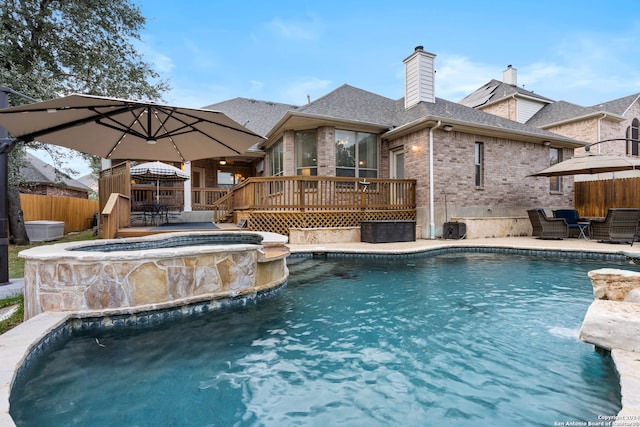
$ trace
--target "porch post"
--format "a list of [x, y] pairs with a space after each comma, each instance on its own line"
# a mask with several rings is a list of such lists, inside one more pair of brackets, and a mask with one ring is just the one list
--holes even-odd
[[[191, 178], [188, 178], [184, 183], [184, 212], [192, 212], [192, 193]], [[184, 171], [191, 177], [191, 162], [187, 160], [184, 164]]]

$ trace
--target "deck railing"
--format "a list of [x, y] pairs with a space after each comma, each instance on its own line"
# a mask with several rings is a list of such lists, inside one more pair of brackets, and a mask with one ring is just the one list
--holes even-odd
[[310, 211], [333, 210], [404, 210], [416, 208], [416, 180], [374, 179], [331, 177], [287, 176], [289, 177], [252, 177], [234, 189], [233, 202], [233, 210], [287, 210]]
[[231, 190], [230, 188], [197, 188], [192, 190], [192, 210], [215, 210], [215, 207], [219, 205], [219, 200], [230, 194]]
[[[136, 185], [131, 188], [132, 202], [132, 210], [142, 210], [142, 206], [154, 203], [160, 203], [168, 206], [173, 210], [182, 210], [184, 206], [184, 189], [180, 187], [166, 186], [140, 185]], [[225, 195], [229, 194], [231, 190], [226, 188], [198, 188], [192, 190], [192, 210], [214, 210], [218, 204], [218, 200], [222, 199]]]
[[130, 197], [116, 193], [111, 193], [104, 208], [100, 213], [100, 225], [99, 234], [101, 238], [108, 239], [115, 238], [119, 229], [130, 226]]
[[[232, 189], [220, 188], [201, 188], [192, 190], [192, 210], [212, 210], [214, 222], [226, 221], [241, 211], [285, 212], [291, 213], [358, 212], [386, 211], [390, 213], [397, 212], [416, 211], [416, 180], [346, 178], [330, 177], [286, 176], [288, 177], [252, 177]], [[160, 203], [169, 207], [169, 211], [182, 209], [184, 190], [178, 187], [137, 186], [132, 189], [132, 210], [141, 209], [150, 203]]]

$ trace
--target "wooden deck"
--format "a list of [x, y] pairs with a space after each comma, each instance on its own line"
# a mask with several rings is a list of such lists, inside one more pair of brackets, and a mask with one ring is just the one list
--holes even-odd
[[[117, 231], [116, 236], [118, 238], [135, 237], [139, 237], [158, 234], [162, 234], [174, 232], [201, 232], [206, 231], [200, 228], [189, 229], [182, 226], [173, 228], [169, 225], [166, 225], [160, 228], [154, 226], [144, 227], [132, 227], [122, 228]], [[216, 224], [218, 229], [205, 230], [208, 231], [230, 231], [237, 230], [235, 231], [246, 230], [238, 227], [234, 224], [223, 223], [221, 224]]]
[[[221, 225], [224, 221], [245, 222], [248, 230], [265, 231], [288, 236], [290, 228], [347, 227], [359, 226], [362, 221], [383, 220], [416, 220], [416, 181], [372, 178], [365, 179], [341, 177], [288, 176], [284, 177], [253, 177], [234, 187], [232, 191], [219, 198], [213, 207], [213, 221]], [[131, 223], [130, 217], [132, 205], [129, 195], [111, 193], [112, 200], [101, 212], [101, 236], [108, 238], [112, 237], [139, 236], [177, 231], [170, 228], [138, 227], [123, 228], [122, 225]]]

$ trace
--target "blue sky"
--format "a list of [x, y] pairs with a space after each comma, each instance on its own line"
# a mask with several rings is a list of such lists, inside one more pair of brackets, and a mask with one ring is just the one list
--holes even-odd
[[[419, 45], [436, 55], [436, 96], [456, 102], [492, 79], [502, 80], [502, 71], [510, 64], [518, 70], [518, 85], [549, 98], [588, 106], [640, 92], [640, 15], [636, 0], [581, 1], [567, 0], [510, 1], [494, 0], [441, 1], [385, 0], [324, 0], [320, 1], [250, 0], [137, 0], [148, 23], [135, 47], [174, 89], [163, 98], [168, 104], [197, 108], [236, 97], [243, 97], [300, 105], [324, 95], [345, 83], [396, 100], [403, 96], [403, 61]], [[72, 162], [71, 166], [81, 175], [89, 171], [82, 163]]]
[[394, 99], [403, 97], [403, 61], [418, 44], [436, 55], [436, 95], [456, 102], [493, 78], [502, 80], [502, 71], [511, 63], [518, 71], [518, 85], [555, 100], [563, 100], [583, 105], [593, 105], [640, 91], [640, 17], [636, 1], [615, 0], [604, 2], [562, 0], [518, 1], [469, 0], [465, 1], [342, 0], [304, 1], [212, 1], [138, 0], [147, 22], [139, 49], [173, 87], [165, 101], [181, 106], [198, 107], [236, 97], [243, 97], [304, 105], [308, 94], [313, 100], [346, 83]]

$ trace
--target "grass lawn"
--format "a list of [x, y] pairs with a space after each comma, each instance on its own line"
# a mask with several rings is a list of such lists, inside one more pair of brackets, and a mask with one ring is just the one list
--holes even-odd
[[[69, 233], [59, 240], [43, 243], [36, 243], [29, 245], [9, 245], [8, 252], [9, 278], [20, 278], [24, 276], [24, 260], [18, 257], [18, 253], [23, 250], [38, 246], [47, 245], [64, 242], [80, 241], [96, 239], [97, 237], [93, 236], [92, 230], [88, 230], [83, 232], [77, 232]], [[21, 323], [23, 319], [23, 295], [0, 299], [0, 309], [18, 304], [18, 310], [9, 318], [0, 322], [0, 334], [5, 332]]]
[[40, 242], [29, 245], [9, 245], [8, 251], [9, 271], [9, 278], [20, 278], [24, 276], [24, 260], [18, 257], [18, 253], [23, 250], [38, 246], [55, 244], [56, 243], [90, 240], [96, 239], [97, 237], [93, 235], [92, 229], [81, 232], [74, 232], [66, 234], [62, 239], [50, 242]]

